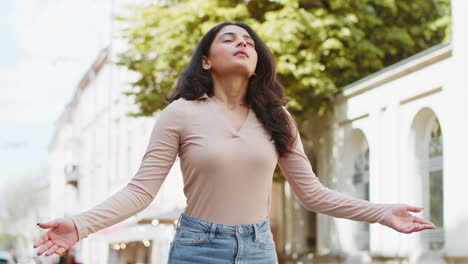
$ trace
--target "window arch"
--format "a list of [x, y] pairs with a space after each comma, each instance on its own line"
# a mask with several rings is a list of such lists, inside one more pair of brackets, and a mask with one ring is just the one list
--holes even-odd
[[[351, 130], [351, 142], [350, 157], [349, 161], [351, 166], [351, 176], [352, 190], [351, 195], [357, 198], [368, 200], [370, 199], [370, 177], [369, 146], [366, 138], [362, 130], [358, 129]], [[356, 250], [363, 251], [370, 251], [370, 224], [363, 222], [354, 222], [353, 225], [352, 240], [356, 242], [354, 245]]]
[[414, 119], [411, 130], [412, 138], [412, 152], [414, 157], [412, 166], [414, 166], [418, 184], [415, 186], [420, 186], [420, 198], [425, 209], [423, 212], [423, 217], [428, 219], [436, 225], [438, 229], [424, 231], [421, 235], [421, 241], [423, 248], [431, 250], [439, 250], [443, 248], [445, 243], [444, 234], [444, 226], [443, 185], [443, 176], [444, 172], [443, 167], [443, 136], [440, 124], [434, 112], [428, 108], [424, 108], [417, 113]]
[[[444, 227], [443, 214], [443, 150], [442, 134], [439, 122], [436, 119], [432, 124], [430, 130], [429, 153], [428, 152], [429, 164], [428, 178], [429, 184], [428, 188], [429, 194], [428, 206], [429, 218], [441, 231]], [[443, 233], [439, 232], [434, 232], [434, 238], [428, 241], [428, 245], [430, 249], [441, 249], [444, 245]]]

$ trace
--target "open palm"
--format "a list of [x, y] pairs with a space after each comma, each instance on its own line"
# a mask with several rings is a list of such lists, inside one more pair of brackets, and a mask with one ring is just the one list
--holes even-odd
[[78, 233], [74, 224], [72, 220], [68, 218], [59, 218], [52, 221], [45, 223], [39, 223], [38, 226], [44, 229], [50, 229], [35, 242], [34, 249], [40, 247], [36, 255], [40, 255], [46, 252], [45, 256], [49, 256], [55, 253], [60, 255], [73, 246], [79, 240]]
[[424, 209], [422, 208], [401, 204], [399, 205], [395, 205], [389, 208], [387, 218], [384, 224], [393, 229], [400, 232], [409, 234], [410, 233], [416, 232], [428, 229], [436, 229], [436, 226], [432, 223], [428, 221], [413, 215], [408, 212], [420, 212]]

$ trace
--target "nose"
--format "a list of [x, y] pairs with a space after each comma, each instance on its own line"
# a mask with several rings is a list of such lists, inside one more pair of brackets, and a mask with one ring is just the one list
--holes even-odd
[[240, 38], [239, 39], [239, 43], [238, 41], [237, 46], [242, 46], [246, 47], [247, 45], [246, 41], [244, 39]]

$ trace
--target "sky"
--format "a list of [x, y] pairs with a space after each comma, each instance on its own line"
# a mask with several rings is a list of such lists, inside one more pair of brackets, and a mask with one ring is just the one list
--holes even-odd
[[49, 159], [48, 148], [54, 134], [54, 123], [71, 100], [79, 81], [102, 49], [109, 44], [111, 17], [111, 0], [1, 0], [0, 5], [0, 169], [0, 188], [20, 177], [29, 176], [42, 176], [46, 179]]

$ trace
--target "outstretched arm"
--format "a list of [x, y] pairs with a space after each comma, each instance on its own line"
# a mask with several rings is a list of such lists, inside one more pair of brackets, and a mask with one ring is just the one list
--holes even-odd
[[[404, 233], [410, 233], [427, 229], [432, 229], [437, 228], [431, 223], [408, 212], [419, 212], [423, 209], [412, 206], [403, 204], [383, 204], [375, 203], [365, 200], [357, 199], [330, 189], [322, 185], [318, 178], [314, 173], [310, 163], [304, 151], [299, 132], [296, 126], [292, 125], [296, 138], [290, 153], [285, 156], [278, 159], [279, 166], [301, 203], [306, 209], [336, 217], [371, 223], [379, 223]], [[293, 124], [293, 120], [288, 111], [284, 108]]]
[[[52, 228], [35, 243], [34, 248], [43, 245], [39, 250], [38, 256], [47, 250], [47, 255], [58, 253], [70, 247], [78, 241], [93, 233], [122, 221], [146, 208], [154, 199], [171, 168], [177, 156], [178, 152], [179, 144], [184, 122], [181, 101], [177, 100], [169, 105], [159, 114], [152, 131], [149, 143], [139, 168], [136, 174], [126, 186], [101, 203], [89, 210], [79, 214], [66, 218], [56, 219], [48, 223], [44, 223], [41, 228]], [[74, 228], [69, 227], [71, 222]], [[73, 236], [71, 233], [77, 233]], [[62, 250], [56, 251], [61, 248]]]

